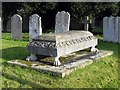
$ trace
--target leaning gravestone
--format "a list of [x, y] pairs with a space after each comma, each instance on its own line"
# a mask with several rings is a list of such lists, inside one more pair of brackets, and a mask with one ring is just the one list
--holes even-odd
[[22, 17], [20, 15], [16, 14], [12, 17], [11, 18], [11, 35], [12, 39], [14, 39], [21, 40], [22, 38]]
[[62, 11], [60, 13], [59, 11], [56, 15], [56, 20], [55, 29], [55, 33], [58, 33], [65, 32], [69, 31], [70, 19], [70, 14], [68, 12]]
[[41, 20], [41, 16], [40, 18], [37, 14], [33, 14], [30, 18], [29, 23], [29, 41], [31, 41], [34, 37], [42, 34]]
[[[34, 37], [38, 36], [42, 34], [41, 19], [41, 16], [40, 18], [37, 14], [33, 14], [30, 18], [29, 23], [29, 42], [32, 42], [33, 38], [36, 38]], [[35, 54], [34, 53], [30, 53], [32, 54], [25, 59], [28, 60], [28, 61], [32, 59], [32, 60], [36, 60], [37, 58]]]

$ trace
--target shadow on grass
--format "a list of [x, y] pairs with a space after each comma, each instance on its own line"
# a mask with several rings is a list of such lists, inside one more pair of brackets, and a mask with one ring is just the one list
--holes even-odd
[[29, 37], [27, 37], [23, 36], [21, 40], [13, 39], [9, 37], [2, 37], [2, 39], [9, 40], [18, 41], [22, 41], [29, 42]]
[[25, 80], [21, 78], [8, 74], [3, 72], [2, 75], [3, 76], [8, 79], [13, 80], [23, 85], [28, 85], [32, 87], [33, 88], [46, 88], [42, 86], [35, 83], [31, 82], [27, 80]]
[[[28, 57], [30, 54], [31, 53], [27, 52], [27, 47], [11, 47], [13, 48], [9, 48], [0, 50], [1, 53], [2, 51], [2, 59], [4, 59], [5, 61], [18, 60], [16, 59], [21, 60], [25, 60], [27, 56]], [[54, 60], [49, 56], [39, 55], [37, 55], [38, 59], [38, 61], [43, 62], [41, 63], [45, 63], [49, 65], [53, 65], [52, 61]], [[49, 59], [51, 60], [48, 60]]]
[[11, 33], [9, 32], [2, 32], [2, 39], [9, 40], [18, 41], [22, 41], [29, 42], [29, 34], [27, 33], [22, 33], [22, 40], [15, 40], [11, 38]]
[[99, 39], [98, 42], [97, 48], [101, 50], [110, 50], [114, 52], [113, 55], [117, 57], [118, 57], [119, 52], [120, 54], [119, 47], [120, 49], [120, 44], [116, 43], [108, 42], [104, 41], [101, 39]]
[[1, 53], [2, 51], [2, 59], [9, 61], [10, 60], [20, 59], [24, 59], [29, 55], [27, 51], [27, 48], [25, 47], [11, 47], [13, 48], [9, 48], [0, 50]]

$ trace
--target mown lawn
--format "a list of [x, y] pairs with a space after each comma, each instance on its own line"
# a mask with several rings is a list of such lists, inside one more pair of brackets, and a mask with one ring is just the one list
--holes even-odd
[[114, 54], [111, 56], [106, 57], [102, 59], [99, 61], [95, 62], [92, 64], [87, 66], [87, 67], [80, 69], [77, 70], [72, 73], [64, 78], [60, 78], [46, 74], [41, 73], [35, 70], [33, 70], [29, 68], [19, 67], [21, 66], [7, 64], [6, 61], [8, 61], [16, 59], [25, 59], [29, 54], [30, 53], [26, 52], [26, 46], [28, 43], [28, 33], [24, 33], [23, 36], [23, 40], [19, 41], [20, 40], [12, 40], [10, 37], [10, 33], [3, 33], [1, 43], [2, 41], [2, 47], [0, 50], [1, 53], [2, 51], [2, 58], [0, 58], [0, 62], [2, 63], [0, 66], [0, 70], [2, 71], [2, 75], [0, 77], [2, 83], [0, 86], [2, 88], [118, 88], [118, 62], [118, 50], [120, 47], [120, 45], [118, 44], [107, 42], [103, 42], [102, 40], [102, 36], [98, 35], [97, 36], [99, 40], [99, 44], [96, 48], [106, 50], [110, 50], [114, 51]]

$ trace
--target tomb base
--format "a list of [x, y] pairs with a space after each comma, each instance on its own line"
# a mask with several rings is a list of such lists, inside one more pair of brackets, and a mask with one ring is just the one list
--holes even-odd
[[[52, 75], [56, 75], [63, 78], [64, 77], [67, 75], [68, 75], [74, 71], [75, 70], [79, 68], [82, 68], [88, 65], [93, 63], [94, 61], [101, 60], [101, 58], [105, 57], [106, 56], [112, 55], [113, 53], [112, 51], [104, 50], [100, 50], [100, 52], [91, 52], [80, 54], [72, 53], [71, 56], [64, 56], [65, 59], [69, 59], [67, 61], [63, 60], [66, 61], [60, 64], [62, 65], [55, 67], [57, 66], [53, 66], [51, 63], [47, 62], [46, 63], [41, 61], [32, 61], [20, 60], [16, 60], [8, 61], [8, 63], [14, 64], [22, 66], [27, 67], [34, 69], [35, 69], [44, 73], [50, 73]], [[69, 58], [72, 57], [71, 59]], [[51, 60], [46, 60], [49, 61]]]

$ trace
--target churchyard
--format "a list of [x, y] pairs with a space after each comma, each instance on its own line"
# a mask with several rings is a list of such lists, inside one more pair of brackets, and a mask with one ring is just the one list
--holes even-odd
[[[86, 88], [84, 87], [89, 88], [114, 88], [118, 87], [118, 49], [120, 46], [119, 44], [109, 42], [105, 42], [101, 41], [103, 40], [102, 36], [100, 36], [98, 35], [97, 37], [99, 41], [99, 45], [96, 47], [99, 49], [106, 50], [110, 50], [114, 52], [112, 56], [109, 56], [102, 59], [89, 65], [84, 68], [78, 69], [69, 75], [63, 78], [58, 78], [57, 76], [53, 76], [48, 73], [47, 75], [45, 72], [45, 74], [38, 71], [34, 70], [30, 68], [26, 68], [19, 66], [6, 63], [6, 61], [8, 61], [16, 59], [24, 59], [30, 54], [26, 52], [26, 46], [29, 40], [28, 39], [28, 33], [23, 33], [23, 40], [19, 41], [20, 40], [12, 40], [11, 37], [10, 33], [2, 33], [2, 59], [0, 60], [2, 64], [1, 64], [0, 68], [2, 71], [2, 76], [0, 76], [2, 80], [1, 79], [2, 83], [0, 87], [5, 88], [36, 88], [34, 87], [43, 88]], [[15, 52], [16, 51], [18, 52]]]
[[[19, 15], [15, 15], [13, 16], [11, 22], [12, 20], [11, 28], [13, 28], [10, 33], [2, 33], [2, 48], [1, 50], [2, 54], [1, 63], [2, 76], [0, 76], [2, 80], [2, 83], [0, 87], [5, 88], [117, 88], [118, 86], [118, 65], [119, 61], [118, 60], [119, 52], [118, 50], [120, 46], [119, 43], [107, 42], [103, 41], [103, 35], [98, 35], [100, 34], [94, 35], [94, 37], [95, 41], [89, 41], [93, 38], [89, 38], [79, 41], [78, 41], [79, 43], [83, 42], [81, 46], [82, 47], [77, 48], [75, 47], [79, 47], [76, 45], [73, 49], [72, 45], [76, 44], [76, 42], [72, 43], [71, 47], [70, 47], [67, 49], [63, 47], [63, 49], [61, 48], [57, 48], [58, 50], [57, 55], [61, 51], [59, 59], [54, 58], [54, 54], [56, 58], [55, 51], [52, 51], [52, 49], [48, 49], [48, 51], [45, 51], [42, 48], [34, 49], [32, 46], [36, 45], [34, 40], [36, 40], [42, 42], [40, 40], [44, 41], [45, 40], [55, 40], [50, 38], [52, 37], [47, 38], [47, 37], [43, 37], [47, 34], [42, 34], [41, 22], [41, 18], [37, 15], [36, 14], [31, 16], [29, 24], [30, 32], [28, 33], [22, 33], [22, 20], [20, 16]], [[93, 47], [93, 49], [98, 50], [108, 50], [114, 52], [109, 54], [111, 55], [109, 56], [103, 57], [105, 53], [101, 53], [104, 54], [99, 58], [93, 62], [91, 59], [86, 62], [90, 61], [90, 65], [85, 65], [85, 68], [83, 63], [79, 65], [76, 59], [75, 63], [76, 62], [75, 67], [71, 62], [71, 66], [68, 70], [67, 73], [70, 72], [69, 75], [65, 76], [66, 75], [60, 76], [60, 77], [53, 74], [51, 74], [51, 70], [53, 73], [52, 68], [49, 73], [49, 70], [43, 70], [46, 68], [29, 68], [34, 65], [35, 66], [45, 66], [49, 68], [53, 67], [54, 65], [54, 69], [59, 67], [60, 63], [62, 67], [63, 63], [70, 62], [68, 61], [72, 59], [78, 55], [82, 55], [82, 53], [84, 58], [83, 61], [89, 57], [84, 57], [84, 53], [86, 55], [91, 52], [90, 51], [89, 47]], [[61, 19], [66, 17], [64, 16], [60, 19], [56, 19], [57, 23], [55, 27], [55, 33], [63, 33], [61, 38], [64, 37], [64, 39], [62, 40], [70, 40], [70, 39], [69, 35], [70, 35], [77, 41], [78, 39], [77, 35], [78, 34], [83, 31], [81, 31], [77, 32], [74, 36], [75, 31], [72, 32], [72, 34], [66, 34], [64, 35], [64, 33], [69, 32], [69, 24], [67, 24], [63, 23], [66, 22], [61, 20], [68, 20], [68, 22], [66, 23], [69, 23], [70, 19], [69, 14], [67, 19]], [[36, 62], [39, 64], [33, 63], [36, 61], [31, 61], [31, 59], [35, 59], [36, 55], [35, 54], [49, 55], [53, 54], [52, 57], [44, 57], [47, 59], [42, 59], [41, 56], [39, 60], [43, 62], [41, 63]], [[81, 36], [87, 35], [84, 31], [82, 34], [78, 35], [80, 37]], [[66, 57], [63, 56], [69, 53], [73, 53]], [[42, 46], [43, 44], [37, 44], [38, 46], [41, 45], [41, 47], [46, 47], [47, 45], [46, 46]], [[88, 36], [90, 35], [93, 37], [93, 35], [89, 33], [88, 32]], [[39, 36], [40, 35], [41, 37], [34, 38], [35, 36]], [[79, 52], [74, 53], [75, 48], [77, 51]], [[33, 42], [33, 43], [31, 47], [28, 46], [32, 44], [30, 43]], [[66, 15], [67, 17], [66, 13], [62, 12], [60, 12]], [[46, 66], [49, 62], [50, 66]], [[71, 69], [72, 67], [76, 69], [75, 70]], [[97, 45], [96, 40], [98, 40], [98, 44]], [[71, 44], [71, 43], [67, 43], [67, 45]], [[53, 48], [51, 45], [49, 48]], [[39, 50], [43, 50], [41, 53]], [[18, 62], [20, 63], [16, 63], [16, 59]], [[62, 72], [66, 74], [66, 73], [66, 71]], [[66, 64], [65, 68], [68, 67]], [[66, 38], [67, 36], [68, 35], [69, 38]], [[49, 50], [51, 50], [50, 53], [49, 52], [48, 54]], [[81, 68], [76, 68], [76, 66]], [[53, 36], [51, 35], [53, 34], [48, 34], [49, 35]], [[94, 46], [95, 46], [97, 47], [95, 49]], [[62, 39], [58, 39], [58, 41]], [[97, 32], [97, 29], [93, 29], [96, 30]], [[72, 35], [73, 33], [74, 37]], [[66, 49], [66, 51], [63, 50]], [[18, 20], [16, 21], [13, 20]], [[118, 30], [120, 29], [115, 29]], [[19, 30], [17, 31], [14, 30]], [[97, 58], [97, 53], [96, 56]]]

